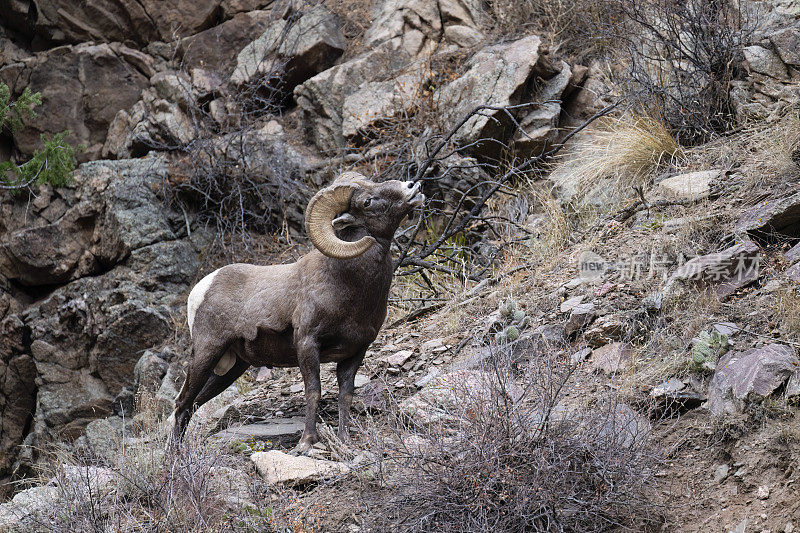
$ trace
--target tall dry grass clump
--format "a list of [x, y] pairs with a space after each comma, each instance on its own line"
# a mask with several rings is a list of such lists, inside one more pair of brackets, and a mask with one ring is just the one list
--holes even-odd
[[601, 119], [596, 126], [577, 139], [561, 163], [556, 165], [550, 179], [573, 195], [578, 205], [586, 207], [591, 206], [601, 211], [615, 210], [620, 203], [636, 195], [635, 188], [644, 186], [651, 182], [659, 171], [678, 164], [684, 158], [684, 151], [663, 121], [652, 115], [633, 113], [627, 113], [619, 117]]

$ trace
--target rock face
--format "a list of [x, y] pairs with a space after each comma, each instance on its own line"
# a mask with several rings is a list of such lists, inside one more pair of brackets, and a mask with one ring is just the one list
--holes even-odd
[[87, 41], [132, 41], [143, 46], [154, 40], [168, 41], [174, 35], [181, 36], [195, 33], [211, 24], [220, 5], [220, 0], [90, 0], [79, 2], [68, 0], [57, 0], [45, 2], [36, 2], [32, 0], [13, 1], [7, 0], [0, 3], [0, 10], [8, 14], [14, 27], [18, 28], [27, 36], [47, 43], [77, 43]]
[[788, 380], [797, 369], [800, 363], [794, 349], [786, 345], [778, 344], [768, 344], [760, 348], [754, 348], [745, 352], [730, 352], [719, 361], [716, 371], [709, 385], [708, 394], [708, 409], [715, 415], [740, 412], [744, 409], [745, 400], [765, 398]]
[[366, 45], [375, 46], [399, 37], [405, 41], [405, 46], [414, 57], [429, 52], [441, 43], [448, 43], [460, 46], [471, 46], [479, 43], [484, 38], [478, 28], [478, 24], [481, 13], [481, 3], [474, 0], [442, 0], [434, 3], [424, 0], [382, 0], [376, 4], [374, 20], [364, 37]]
[[29, 305], [20, 305], [3, 319], [1, 333], [0, 396], [4, 412], [0, 478], [7, 475], [15, 459], [18, 445], [24, 440], [34, 446], [55, 439], [69, 441], [81, 435], [89, 421], [127, 409], [132, 400], [136, 365], [144, 351], [161, 343], [174, 331], [171, 319], [176, 294], [185, 291], [198, 269], [197, 254], [191, 242], [180, 240], [183, 222], [163, 206], [154, 191], [169, 173], [164, 158], [157, 157], [138, 160], [98, 161], [82, 165], [75, 174], [74, 185], [54, 191], [42, 188], [49, 201], [30, 210], [26, 227], [18, 213], [28, 208], [25, 201], [6, 198], [0, 206], [0, 222], [7, 231], [0, 233], [0, 272], [23, 287], [28, 286], [37, 299], [21, 295]]
[[229, 76], [236, 64], [235, 58], [240, 51], [265, 31], [271, 20], [269, 11], [251, 11], [244, 13], [239, 13], [230, 20], [181, 40], [180, 47], [185, 64], [189, 69], [200, 68], [217, 71], [224, 76]]
[[397, 38], [380, 45], [368, 52], [347, 62], [337, 65], [322, 72], [295, 88], [294, 97], [301, 109], [316, 146], [323, 152], [335, 152], [347, 144], [342, 132], [343, 116], [343, 107], [347, 97], [357, 92], [364, 84], [375, 81], [386, 68], [399, 71], [411, 61], [411, 55], [403, 48], [401, 39]]
[[51, 135], [68, 129], [71, 133], [67, 139], [75, 144], [85, 144], [86, 152], [79, 156], [84, 161], [97, 157], [105, 140], [106, 130], [118, 111], [126, 109], [134, 104], [148, 84], [148, 56], [118, 44], [81, 44], [57, 48], [0, 69], [0, 80], [8, 84], [14, 94], [20, 94], [25, 87], [41, 92], [43, 103], [37, 110], [37, 118], [23, 118], [25, 126], [13, 133], [15, 146], [25, 155], [30, 155], [40, 146], [40, 134]]

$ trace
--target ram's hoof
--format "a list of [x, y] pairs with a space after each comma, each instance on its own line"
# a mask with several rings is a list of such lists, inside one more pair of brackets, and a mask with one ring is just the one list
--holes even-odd
[[313, 446], [310, 439], [306, 440], [304, 439], [299, 442], [290, 452], [290, 455], [299, 456], [301, 455], [306, 456], [310, 456]]

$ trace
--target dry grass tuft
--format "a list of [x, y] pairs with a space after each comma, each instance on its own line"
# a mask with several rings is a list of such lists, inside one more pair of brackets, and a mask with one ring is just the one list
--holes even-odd
[[634, 188], [646, 185], [653, 179], [659, 170], [676, 165], [684, 159], [684, 152], [663, 121], [645, 114], [628, 113], [622, 116], [599, 121], [599, 125], [580, 137], [571, 148], [566, 160], [555, 168], [550, 179], [572, 193], [580, 206], [594, 206], [602, 211], [613, 210], [622, 202], [635, 196]]
[[800, 335], [800, 290], [796, 287], [788, 287], [781, 290], [777, 295], [778, 305], [778, 315], [791, 334]]
[[719, 138], [700, 146], [687, 150], [686, 156], [693, 166], [704, 168], [733, 168], [743, 177], [740, 184], [741, 192], [745, 193], [784, 183], [790, 175], [800, 176], [800, 114], [795, 109], [778, 116], [775, 120], [758, 122], [746, 125], [736, 134]]

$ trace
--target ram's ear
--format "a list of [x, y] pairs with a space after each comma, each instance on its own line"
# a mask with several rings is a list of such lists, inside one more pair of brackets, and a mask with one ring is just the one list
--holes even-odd
[[348, 213], [344, 213], [337, 217], [332, 221], [332, 225], [335, 230], [340, 230], [345, 228], [356, 224], [356, 219], [352, 214]]

